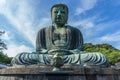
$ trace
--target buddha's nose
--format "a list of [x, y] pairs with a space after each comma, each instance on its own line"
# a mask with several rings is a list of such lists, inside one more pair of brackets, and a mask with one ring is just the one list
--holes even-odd
[[61, 11], [58, 11], [57, 15], [58, 17], [61, 16]]

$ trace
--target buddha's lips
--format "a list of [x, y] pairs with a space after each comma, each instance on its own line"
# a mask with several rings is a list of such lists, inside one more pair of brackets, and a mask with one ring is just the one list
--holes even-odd
[[62, 21], [62, 17], [58, 17], [54, 20], [58, 21]]
[[63, 20], [59, 19], [57, 19], [56, 22], [65, 22]]

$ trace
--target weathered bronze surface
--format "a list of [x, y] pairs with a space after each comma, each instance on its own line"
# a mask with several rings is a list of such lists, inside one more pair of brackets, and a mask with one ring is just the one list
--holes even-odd
[[[69, 25], [67, 25], [68, 15], [68, 8], [66, 5], [62, 4], [56, 4], [51, 8], [51, 12], [52, 24], [51, 26], [40, 29], [37, 35], [36, 44], [36, 52], [29, 53], [25, 52], [18, 54], [14, 59], [13, 57], [12, 64], [15, 65], [30, 65], [34, 64], [45, 65], [51, 65], [51, 60], [55, 60], [57, 61], [52, 61], [55, 67], [56, 66], [60, 66], [57, 68], [60, 68], [63, 64], [59, 64], [63, 61], [64, 65], [71, 65], [88, 66], [102, 66], [106, 67], [108, 66], [108, 62], [106, 58], [102, 53], [96, 52], [91, 53], [87, 53], [83, 51], [83, 37], [81, 31], [78, 29]], [[55, 57], [57, 58], [53, 59], [54, 57], [52, 56], [56, 55], [56, 53], [60, 55], [60, 57]]]

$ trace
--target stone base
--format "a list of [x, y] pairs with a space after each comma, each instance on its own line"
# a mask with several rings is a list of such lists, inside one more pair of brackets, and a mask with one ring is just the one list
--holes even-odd
[[120, 80], [120, 70], [116, 70], [111, 68], [107, 68], [93, 67], [88, 67], [72, 66], [64, 66], [62, 67], [62, 71], [52, 71], [53, 67], [49, 66], [36, 66], [32, 65], [34, 66], [24, 66], [14, 67], [14, 68], [12, 67], [4, 69], [0, 69], [0, 80]]

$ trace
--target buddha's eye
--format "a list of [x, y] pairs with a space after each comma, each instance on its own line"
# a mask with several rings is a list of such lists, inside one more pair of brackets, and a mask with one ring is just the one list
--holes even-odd
[[60, 12], [64, 14], [65, 12], [66, 11], [62, 11]]
[[58, 13], [58, 11], [54, 11], [54, 13]]

